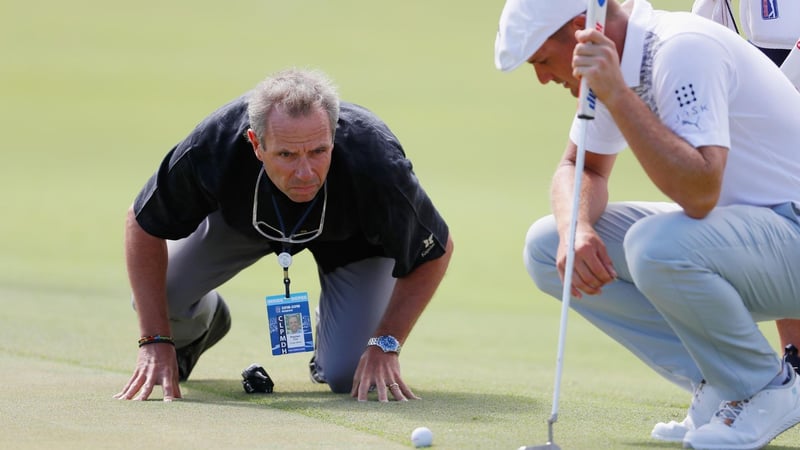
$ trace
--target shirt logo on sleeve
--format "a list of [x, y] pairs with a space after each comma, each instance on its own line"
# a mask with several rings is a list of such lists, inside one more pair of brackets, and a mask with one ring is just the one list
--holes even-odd
[[422, 241], [423, 245], [423, 250], [421, 254], [422, 257], [424, 257], [433, 249], [434, 245], [434, 241], [433, 234], [431, 233], [428, 238], [427, 238]]
[[680, 109], [677, 115], [677, 119], [680, 126], [690, 126], [698, 130], [702, 128], [700, 124], [702, 114], [709, 110], [708, 106], [699, 103], [693, 83], [689, 83], [678, 88], [674, 91], [675, 97]]
[[761, 0], [761, 15], [763, 20], [771, 20], [779, 18], [778, 0]]
[[697, 101], [697, 98], [694, 91], [693, 84], [690, 84], [682, 86], [678, 89], [675, 90], [675, 95], [680, 107], [682, 108], [691, 104]]

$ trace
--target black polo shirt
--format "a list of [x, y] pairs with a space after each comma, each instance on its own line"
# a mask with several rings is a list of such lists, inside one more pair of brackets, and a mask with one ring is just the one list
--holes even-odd
[[[288, 251], [294, 254], [308, 247], [324, 272], [373, 256], [383, 256], [395, 259], [394, 277], [402, 277], [424, 262], [442, 256], [448, 235], [448, 227], [419, 183], [400, 143], [387, 126], [375, 115], [361, 106], [342, 102], [327, 182], [327, 199], [322, 188], [313, 202], [295, 203], [278, 190], [264, 173], [258, 184], [257, 220], [287, 234], [297, 225], [298, 231], [314, 231], [323, 223], [322, 233], [309, 243], [289, 245], [270, 240], [253, 227], [254, 202], [256, 185], [263, 168], [246, 137], [249, 125], [246, 94], [214, 112], [196, 127], [189, 136], [172, 149], [135, 199], [134, 208], [139, 225], [152, 236], [173, 240], [189, 236], [210, 213], [219, 210], [228, 224], [245, 235], [267, 242], [274, 252]], [[278, 235], [261, 226], [268, 234]], [[297, 224], [306, 212], [303, 224]]]

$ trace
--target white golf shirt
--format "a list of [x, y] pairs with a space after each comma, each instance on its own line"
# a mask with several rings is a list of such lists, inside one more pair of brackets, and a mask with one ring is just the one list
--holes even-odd
[[[671, 130], [695, 147], [714, 145], [729, 148], [719, 205], [744, 204], [769, 206], [791, 201], [800, 203], [800, 94], [783, 74], [759, 50], [725, 27], [687, 12], [655, 11], [647, 0], [632, 0], [634, 4], [628, 27], [621, 63], [621, 70], [626, 81]], [[601, 103], [597, 105], [596, 116], [587, 126], [587, 151], [603, 154], [616, 154], [628, 146], [606, 107]], [[579, 142], [580, 120], [576, 116], [569, 134], [572, 142]]]

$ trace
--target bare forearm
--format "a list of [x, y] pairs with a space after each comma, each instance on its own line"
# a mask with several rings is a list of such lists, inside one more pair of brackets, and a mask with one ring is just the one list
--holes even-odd
[[140, 331], [142, 335], [170, 335], [166, 296], [166, 282], [167, 252], [165, 240], [150, 235], [141, 228], [136, 220], [132, 210], [129, 210], [126, 223], [125, 238], [125, 252], [128, 275], [134, 298], [134, 302], [139, 320]]
[[605, 103], [626, 140], [641, 165], [654, 184], [666, 195], [681, 206], [690, 217], [703, 217], [716, 205], [720, 192], [724, 159], [720, 166], [720, 157], [724, 158], [725, 149], [718, 147], [707, 147], [695, 148], [663, 124], [660, 120], [631, 89], [623, 89]]
[[374, 335], [391, 335], [395, 337], [401, 342], [405, 342], [413, 327], [420, 316], [429, 303], [445, 274], [453, 251], [453, 243], [449, 236], [444, 255], [434, 260], [424, 263], [407, 276], [397, 280], [387, 309]]
[[[575, 167], [573, 161], [564, 161], [555, 172], [551, 187], [551, 206], [560, 234], [566, 234], [572, 213], [574, 186]], [[580, 200], [577, 220], [578, 226], [591, 226], [597, 221], [607, 206], [608, 198], [608, 192], [607, 179], [586, 169], [582, 175]]]

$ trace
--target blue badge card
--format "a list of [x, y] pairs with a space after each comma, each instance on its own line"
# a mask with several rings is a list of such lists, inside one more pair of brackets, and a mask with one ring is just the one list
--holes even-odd
[[271, 346], [273, 355], [282, 355], [301, 352], [309, 352], [314, 350], [312, 327], [309, 311], [308, 296], [306, 292], [292, 293], [288, 299], [284, 294], [267, 296], [266, 303], [269, 325]]

